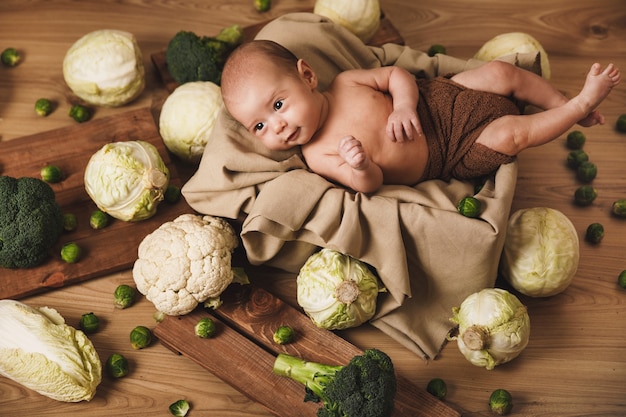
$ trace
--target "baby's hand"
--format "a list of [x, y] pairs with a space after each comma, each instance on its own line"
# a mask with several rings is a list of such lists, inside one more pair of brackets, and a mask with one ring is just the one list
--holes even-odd
[[339, 155], [351, 168], [359, 170], [366, 169], [369, 163], [369, 160], [362, 146], [361, 142], [352, 136], [346, 136], [341, 139], [338, 148]]
[[423, 134], [420, 122], [415, 109], [407, 108], [395, 109], [389, 116], [386, 130], [388, 137], [394, 141], [403, 142], [405, 139], [412, 140], [417, 136], [421, 136]]

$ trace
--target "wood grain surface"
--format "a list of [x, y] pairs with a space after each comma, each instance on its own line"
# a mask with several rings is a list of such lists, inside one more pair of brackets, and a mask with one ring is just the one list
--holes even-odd
[[[519, 157], [519, 176], [512, 210], [545, 205], [563, 211], [575, 225], [581, 241], [581, 260], [573, 284], [562, 294], [546, 299], [519, 298], [528, 306], [532, 328], [529, 346], [516, 360], [490, 371], [475, 367], [462, 357], [454, 342], [447, 343], [437, 359], [424, 362], [388, 336], [367, 325], [337, 333], [359, 348], [377, 347], [391, 355], [398, 374], [422, 388], [434, 377], [444, 378], [448, 385], [447, 405], [471, 417], [490, 417], [487, 402], [492, 389], [507, 388], [514, 397], [513, 415], [535, 417], [614, 417], [626, 415], [626, 376], [625, 341], [626, 293], [616, 285], [617, 274], [626, 269], [626, 221], [609, 215], [611, 202], [626, 197], [626, 135], [614, 131], [616, 117], [626, 112], [626, 86], [623, 82], [600, 107], [607, 124], [583, 130], [587, 137], [586, 150], [599, 169], [593, 184], [600, 195], [591, 207], [579, 207], [572, 204], [573, 193], [580, 184], [565, 164], [567, 152], [563, 137], [545, 146], [527, 151]], [[147, 87], [138, 100], [122, 108], [97, 108], [96, 119], [150, 106], [155, 115], [168, 93], [150, 62], [150, 55], [161, 50], [179, 29], [211, 34], [230, 24], [252, 25], [286, 13], [312, 8], [314, 0], [275, 0], [269, 13], [256, 13], [250, 0], [175, 2], [160, 0], [86, 0], [79, 2], [67, 0], [0, 1], [0, 47], [14, 46], [24, 53], [24, 60], [17, 68], [0, 67], [0, 138], [3, 142], [75, 124], [66, 114], [72, 97], [64, 83], [61, 68], [63, 56], [72, 43], [87, 32], [106, 27], [134, 32], [144, 55]], [[115, 381], [105, 376], [93, 401], [68, 405], [45, 398], [7, 379], [0, 377], [0, 416], [130, 416], [167, 415], [167, 405], [183, 397], [193, 404], [189, 416], [270, 416], [270, 412], [185, 356], [176, 355], [158, 341], [140, 352], [131, 349], [127, 336], [137, 324], [155, 328], [153, 305], [142, 297], [131, 309], [119, 310], [112, 306], [112, 293], [119, 283], [133, 283], [130, 271], [121, 271], [22, 300], [34, 306], [47, 305], [58, 309], [70, 325], [77, 325], [82, 313], [93, 311], [103, 320], [102, 330], [91, 337], [103, 361], [112, 351], [127, 355], [133, 367], [129, 376]], [[626, 8], [623, 0], [600, 0], [591, 2], [516, 0], [473, 0], [469, 9], [465, 0], [380, 0], [383, 9], [408, 46], [425, 51], [433, 43], [445, 44], [448, 54], [469, 59], [485, 41], [502, 32], [523, 31], [533, 34], [549, 52], [553, 84], [570, 97], [577, 93], [592, 62], [614, 62], [626, 72]], [[275, 270], [250, 268], [251, 280], [296, 307], [294, 275]], [[583, 238], [587, 225], [593, 222], [602, 222], [607, 233], [599, 246], [586, 243]], [[46, 119], [34, 115], [33, 106], [39, 97], [49, 97], [57, 102], [57, 110]]]
[[[135, 141], [147, 142], [156, 148], [169, 170], [170, 184], [180, 186], [182, 182], [160, 136], [149, 108], [145, 108], [97, 119], [89, 123], [77, 124], [23, 137], [15, 140], [0, 142], [0, 164], [3, 168], [3, 173], [15, 177], [39, 177], [41, 168], [49, 164], [59, 166], [64, 174], [63, 181], [51, 185], [62, 212], [74, 214], [77, 220], [77, 230], [63, 234], [50, 251], [48, 260], [35, 267], [24, 269], [2, 269], [0, 276], [0, 298], [18, 298], [131, 268], [137, 257], [137, 249], [143, 238], [165, 222], [172, 220], [184, 213], [194, 212], [182, 198], [176, 204], [161, 201], [154, 216], [141, 222], [126, 222], [111, 218], [108, 226], [99, 230], [92, 229], [89, 224], [90, 215], [97, 207], [85, 190], [84, 179], [85, 168], [91, 156], [107, 144], [116, 142]], [[69, 242], [75, 242], [82, 249], [82, 261], [75, 263], [66, 263], [60, 257], [60, 247]]]
[[[282, 417], [313, 415], [320, 404], [303, 402], [304, 392], [301, 384], [267, 371], [272, 369], [276, 354], [284, 353], [315, 362], [332, 365], [346, 365], [355, 355], [361, 355], [363, 351], [335, 334], [317, 327], [308, 317], [262, 288], [252, 285], [233, 284], [223, 294], [221, 307], [213, 311], [201, 307], [184, 317], [167, 317], [155, 327], [154, 333], [170, 350], [188, 357], [250, 398], [263, 405], [272, 413]], [[459, 413], [428, 393], [423, 389], [415, 386], [405, 377], [398, 375], [393, 417], [403, 416], [426, 417], [460, 417]], [[210, 317], [216, 324], [216, 336], [209, 339], [201, 339], [194, 335], [194, 326], [202, 317]], [[295, 333], [293, 342], [282, 345], [273, 342], [273, 335], [278, 326], [291, 326]], [[275, 397], [274, 392], [281, 392], [280, 398]]]

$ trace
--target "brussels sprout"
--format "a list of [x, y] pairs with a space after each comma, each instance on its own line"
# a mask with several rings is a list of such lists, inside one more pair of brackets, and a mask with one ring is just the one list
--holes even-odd
[[77, 263], [81, 256], [82, 251], [79, 245], [74, 242], [70, 242], [63, 245], [61, 249], [61, 259], [67, 263]]
[[53, 105], [51, 101], [49, 99], [45, 98], [41, 98], [36, 101], [35, 106], [35, 110], [36, 114], [40, 116], [45, 117], [52, 113], [53, 109]]
[[15, 66], [21, 61], [21, 56], [18, 51], [14, 48], [7, 48], [0, 54], [0, 59], [4, 65], [11, 67]]
[[210, 338], [214, 336], [216, 331], [216, 327], [215, 322], [211, 319], [206, 317], [199, 320], [196, 324], [194, 328], [195, 335], [201, 338]]
[[180, 417], [185, 417], [190, 409], [190, 405], [188, 401], [184, 400], [181, 399], [173, 403], [169, 406], [169, 411], [173, 416]]
[[77, 227], [77, 219], [75, 214], [71, 213], [64, 213], [63, 216], [63, 229], [68, 232], [74, 231]]
[[115, 378], [125, 377], [129, 372], [129, 363], [127, 359], [122, 355], [117, 353], [112, 353], [108, 358], [105, 364], [105, 368], [109, 375]]
[[169, 184], [166, 189], [164, 193], [164, 200], [170, 203], [176, 203], [180, 200], [181, 196], [181, 191], [180, 187], [170, 184]]
[[96, 332], [99, 328], [99, 319], [93, 312], [82, 314], [79, 324], [80, 329], [87, 334], [91, 334]]
[[281, 345], [291, 343], [295, 337], [295, 333], [294, 329], [289, 326], [284, 325], [278, 327], [274, 333], [273, 338], [274, 342]]
[[593, 163], [589, 161], [584, 161], [578, 166], [577, 171], [577, 176], [580, 181], [586, 182], [590, 182], [596, 177], [597, 173], [597, 166]]
[[447, 386], [444, 380], [440, 378], [433, 378], [428, 382], [426, 389], [429, 393], [433, 395], [442, 401], [446, 397], [447, 393]]
[[55, 183], [60, 182], [63, 178], [63, 174], [62, 169], [55, 165], [47, 165], [40, 170], [40, 175], [42, 180], [48, 183]]
[[437, 54], [446, 54], [446, 47], [440, 44], [434, 44], [432, 45], [431, 45], [427, 52], [428, 56], [432, 57], [436, 55]]
[[616, 129], [620, 132], [626, 132], [626, 114], [621, 114], [618, 118], [616, 122]]
[[474, 218], [479, 216], [481, 211], [481, 206], [482, 206], [480, 201], [474, 197], [468, 196], [460, 200], [457, 206], [457, 209], [459, 213], [467, 217]]
[[498, 389], [493, 391], [491, 395], [489, 400], [489, 404], [490, 410], [494, 413], [498, 415], [508, 415], [511, 411], [513, 407], [512, 398], [511, 394], [506, 390], [502, 389]]
[[597, 191], [594, 187], [587, 185], [583, 185], [576, 190], [574, 196], [574, 200], [577, 205], [583, 206], [587, 206], [591, 204], [595, 200], [597, 196]]
[[566, 141], [566, 145], [569, 149], [574, 150], [578, 150], [582, 149], [585, 143], [586, 139], [585, 135], [580, 131], [576, 130], [571, 132], [567, 135]]
[[150, 345], [152, 341], [152, 333], [150, 329], [144, 326], [136, 326], [130, 333], [130, 338], [131, 346], [135, 349], [142, 349]]
[[268, 11], [271, 7], [271, 0], [254, 0], [254, 6], [256, 10], [260, 12], [264, 12]]
[[121, 309], [124, 309], [131, 306], [134, 303], [136, 291], [133, 287], [125, 284], [122, 284], [115, 288], [114, 295], [114, 306]]
[[89, 222], [91, 227], [95, 230], [101, 229], [107, 226], [109, 222], [109, 215], [104, 212], [100, 210], [94, 210], [91, 215]]
[[579, 149], [580, 150], [574, 150], [568, 153], [567, 162], [568, 167], [572, 168], [573, 169], [577, 169], [578, 167], [581, 163], [589, 160], [588, 154], [584, 151]]
[[622, 217], [626, 217], [626, 199], [619, 199], [621, 200], [616, 200], [612, 205], [612, 213], [617, 216]]
[[598, 223], [592, 223], [587, 228], [585, 237], [588, 242], [595, 244], [600, 243], [604, 236], [604, 229], [602, 224]]
[[91, 111], [87, 107], [77, 104], [72, 105], [68, 113], [68, 115], [76, 121], [76, 122], [81, 123], [88, 121], [91, 117]]
[[167, 315], [163, 312], [161, 311], [157, 311], [153, 314], [153, 318], [157, 323], [161, 323], [164, 320]]
[[626, 270], [625, 270], [621, 272], [618, 277], [618, 284], [621, 288], [626, 289]]

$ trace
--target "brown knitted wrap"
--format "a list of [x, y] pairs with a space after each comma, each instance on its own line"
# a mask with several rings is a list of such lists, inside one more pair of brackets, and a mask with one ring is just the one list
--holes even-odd
[[468, 89], [446, 77], [439, 77], [429, 80], [418, 79], [420, 94], [418, 108], [419, 118], [428, 144], [429, 160], [421, 181], [432, 179], [442, 179], [447, 181], [452, 178], [463, 179], [477, 178], [494, 172], [500, 165], [512, 162], [516, 157], [503, 154], [475, 142], [482, 130], [492, 121], [504, 115], [520, 114], [518, 107], [511, 99], [499, 95]]

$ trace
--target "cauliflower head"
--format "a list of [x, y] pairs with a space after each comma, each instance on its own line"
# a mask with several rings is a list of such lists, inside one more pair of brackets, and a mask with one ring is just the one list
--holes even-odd
[[171, 221], [163, 224], [143, 239], [138, 248], [138, 257], [133, 266], [133, 278], [139, 291], [160, 311], [168, 315], [183, 315], [192, 311], [200, 303], [219, 296], [233, 280], [234, 275], [231, 266], [232, 251], [238, 246], [238, 239], [232, 227], [224, 219], [206, 215], [184, 214]]

